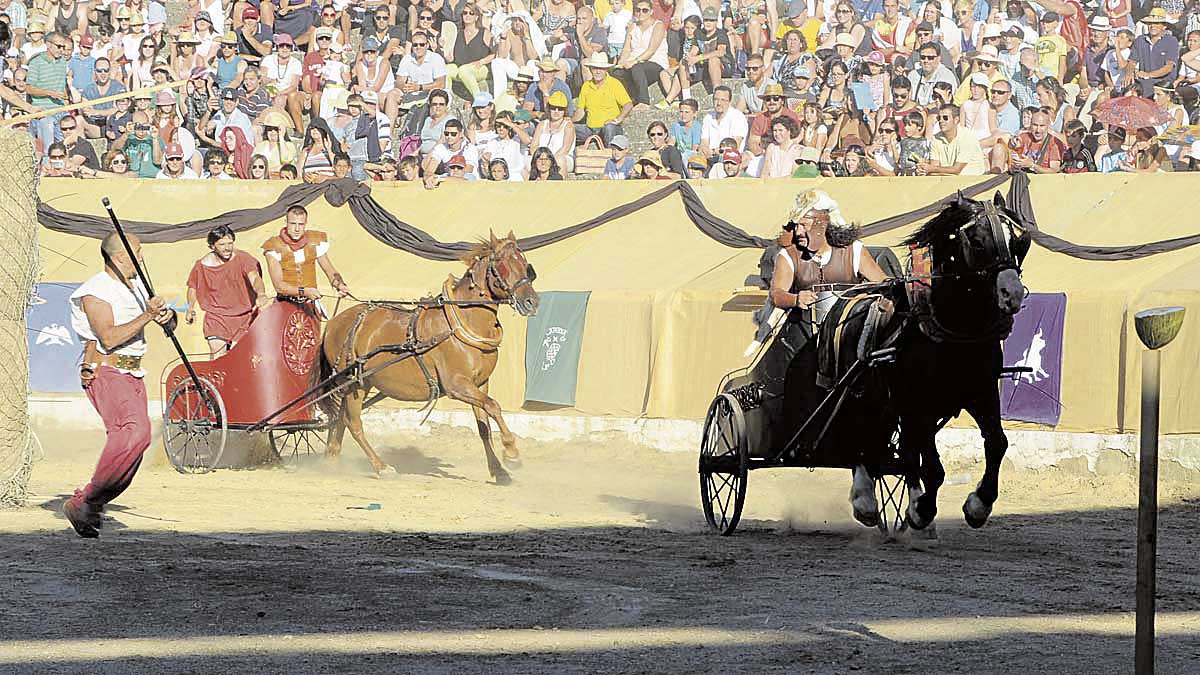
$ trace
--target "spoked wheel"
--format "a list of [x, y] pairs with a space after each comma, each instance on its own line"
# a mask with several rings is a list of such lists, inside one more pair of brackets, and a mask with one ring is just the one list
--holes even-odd
[[905, 519], [905, 510], [907, 506], [907, 488], [904, 476], [894, 475], [883, 475], [876, 479], [876, 490], [879, 509], [879, 521], [877, 526], [882, 534], [886, 537], [893, 537], [908, 528]]
[[273, 429], [268, 434], [271, 450], [281, 465], [290, 468], [294, 467], [307, 458], [324, 452], [325, 442], [323, 435], [325, 428], [321, 427], [307, 427], [295, 429]]
[[745, 499], [749, 461], [744, 416], [738, 401], [729, 394], [720, 394], [711, 404], [705, 420], [699, 463], [700, 487], [703, 509], [708, 525], [722, 535], [731, 535], [739, 523]]
[[225, 447], [227, 438], [226, 411], [220, 395], [212, 383], [203, 378], [199, 378], [200, 389], [192, 379], [184, 380], [172, 391], [167, 400], [164, 413], [163, 434], [165, 448], [169, 459], [178, 472], [195, 474], [211, 472], [218, 464]]

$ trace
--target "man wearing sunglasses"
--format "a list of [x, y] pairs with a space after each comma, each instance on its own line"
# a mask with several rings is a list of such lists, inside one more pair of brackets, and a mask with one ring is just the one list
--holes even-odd
[[448, 167], [449, 160], [457, 155], [461, 155], [465, 160], [464, 177], [473, 181], [476, 177], [476, 168], [478, 164], [478, 149], [467, 140], [462, 123], [456, 119], [451, 119], [446, 122], [442, 140], [432, 150], [423, 162], [424, 173], [428, 180], [440, 173], [444, 173]]
[[910, 72], [909, 77], [914, 97], [918, 105], [925, 106], [929, 105], [933, 99], [933, 88], [936, 83], [941, 82], [947, 83], [952, 87], [956, 87], [958, 83], [957, 79], [950, 69], [941, 63], [941, 52], [938, 44], [931, 42], [927, 42], [920, 45], [916, 53], [918, 61], [916, 67]]
[[445, 59], [433, 50], [432, 38], [425, 32], [418, 30], [411, 36], [411, 52], [403, 57], [396, 71], [395, 82], [396, 88], [389, 92], [385, 101], [385, 114], [391, 119], [395, 119], [399, 109], [408, 109], [426, 100], [430, 91], [446, 88], [447, 71]]
[[944, 104], [939, 107], [936, 119], [941, 130], [934, 137], [931, 147], [931, 160], [917, 162], [917, 175], [959, 175], [976, 176], [983, 175], [987, 169], [987, 164], [980, 142], [972, 131], [960, 126], [960, 109], [952, 104]]
[[97, 170], [101, 168], [100, 162], [91, 144], [83, 140], [83, 132], [81, 126], [81, 119], [70, 115], [66, 115], [60, 119], [59, 126], [62, 138], [62, 142], [67, 153], [68, 161], [73, 167], [85, 166], [93, 170]]
[[[68, 63], [68, 56], [71, 46], [67, 38], [59, 33], [50, 33], [45, 37], [46, 51], [35, 56], [29, 62], [26, 76], [27, 88], [31, 104], [43, 111], [57, 108], [68, 102], [69, 97], [67, 81]], [[57, 113], [32, 120], [29, 131], [41, 144], [41, 152], [45, 154], [52, 143], [59, 139], [58, 121], [65, 113]]]
[[[93, 71], [93, 83], [82, 90], [83, 100], [93, 100], [125, 92], [126, 89], [122, 83], [111, 76], [111, 65], [108, 58], [103, 57], [96, 59]], [[118, 112], [116, 106], [112, 101], [88, 106], [83, 109], [84, 128], [87, 138], [100, 138], [106, 121]]]

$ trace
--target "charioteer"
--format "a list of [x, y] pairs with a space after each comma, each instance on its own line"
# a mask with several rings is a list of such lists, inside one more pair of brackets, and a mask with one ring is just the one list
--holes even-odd
[[235, 247], [235, 232], [227, 225], [220, 225], [206, 235], [210, 252], [195, 263], [187, 280], [188, 310], [185, 315], [186, 324], [195, 322], [197, 306], [204, 310], [203, 332], [209, 345], [212, 358], [216, 358], [232, 348], [233, 344], [247, 331], [257, 311], [266, 307], [271, 301], [265, 290], [258, 261], [251, 255]]
[[312, 304], [315, 308], [317, 317], [329, 318], [320, 302], [321, 294], [317, 286], [316, 267], [320, 267], [340, 297], [344, 297], [350, 293], [350, 289], [334, 266], [328, 254], [330, 246], [326, 233], [307, 229], [308, 214], [304, 206], [294, 205], [287, 210], [285, 227], [263, 244], [263, 250], [274, 289], [279, 297], [304, 304]]

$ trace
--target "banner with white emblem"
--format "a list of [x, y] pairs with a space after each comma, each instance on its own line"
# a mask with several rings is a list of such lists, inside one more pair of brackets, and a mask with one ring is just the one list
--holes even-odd
[[1005, 366], [1027, 368], [1030, 372], [1021, 372], [1005, 378], [1002, 383], [1001, 398], [1001, 418], [1056, 426], [1061, 415], [1061, 401], [1063, 334], [1067, 296], [1062, 293], [1031, 293], [1015, 317], [1013, 329], [1003, 348]]
[[82, 346], [71, 327], [69, 297], [81, 284], [75, 283], [39, 282], [27, 313], [27, 340], [29, 359], [29, 387], [31, 392], [48, 393], [81, 393], [77, 367], [82, 353]]
[[573, 406], [575, 402], [579, 359], [581, 352], [587, 305], [591, 292], [550, 291], [539, 293], [539, 308], [537, 314], [529, 319], [526, 348], [526, 375], [525, 400], [560, 405]]

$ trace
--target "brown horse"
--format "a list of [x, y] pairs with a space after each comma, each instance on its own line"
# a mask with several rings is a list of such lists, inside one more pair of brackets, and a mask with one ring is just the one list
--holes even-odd
[[331, 396], [324, 403], [331, 422], [327, 447], [329, 456], [339, 456], [344, 432], [347, 428], [368, 457], [378, 476], [395, 474], [395, 469], [383, 462], [365, 438], [360, 415], [371, 389], [379, 390], [381, 396], [404, 401], [431, 401], [444, 395], [472, 406], [491, 475], [499, 485], [512, 481], [493, 451], [489, 418], [499, 426], [506, 461], [517, 462], [520, 456], [514, 437], [504, 421], [499, 404], [488, 395], [488, 381], [495, 368], [503, 332], [497, 316], [498, 304], [511, 304], [523, 317], [535, 314], [540, 300], [532, 285], [535, 275], [511, 232], [500, 241], [493, 235], [468, 251], [462, 259], [469, 269], [461, 278], [448, 277], [440, 297], [415, 309], [396, 303], [365, 303], [350, 308], [329, 320], [323, 340], [320, 369], [322, 378], [380, 347], [411, 342], [421, 345], [416, 355], [386, 366], [403, 351], [383, 351], [364, 361], [361, 372], [368, 373], [374, 368], [387, 365], [346, 389], [341, 397]]

